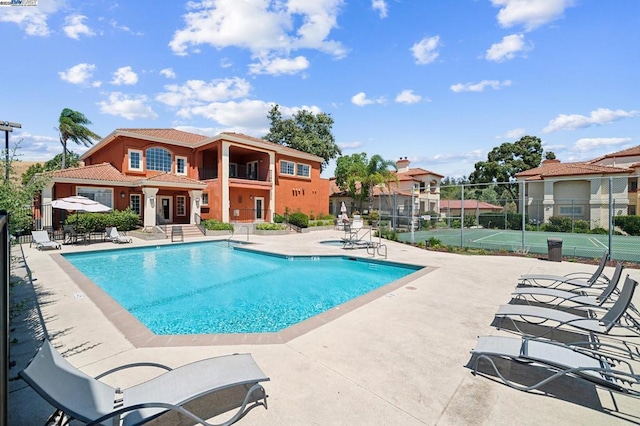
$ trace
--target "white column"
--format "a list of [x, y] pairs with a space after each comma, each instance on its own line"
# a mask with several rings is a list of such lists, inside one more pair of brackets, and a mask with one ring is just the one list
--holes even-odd
[[144, 196], [144, 216], [143, 221], [145, 229], [150, 228], [156, 226], [156, 195], [160, 189], [156, 188], [150, 188], [146, 187], [142, 189]]
[[544, 181], [544, 193], [543, 197], [544, 215], [544, 222], [548, 222], [550, 217], [553, 216], [554, 210], [554, 181]]
[[[42, 190], [41, 195], [41, 210], [42, 216], [41, 218], [42, 222], [42, 226], [52, 226], [52, 212], [51, 203], [53, 199], [52, 193], [54, 184], [51, 182], [46, 185]], [[43, 208], [46, 204], [47, 208]]]
[[275, 153], [269, 152], [269, 178], [271, 185], [269, 200], [270, 217], [268, 218], [268, 222], [273, 222], [275, 213], [275, 200], [276, 196], [275, 191], [275, 173], [276, 169], [275, 160]]
[[222, 218], [222, 222], [230, 222], [229, 212], [230, 208], [229, 181], [229, 157], [230, 143], [222, 141], [222, 168], [220, 176], [221, 182], [221, 198]]
[[190, 224], [196, 224], [196, 215], [200, 215], [201, 211], [201, 207], [200, 209], [202, 198], [202, 190], [190, 190], [189, 193], [191, 201], [191, 212]]

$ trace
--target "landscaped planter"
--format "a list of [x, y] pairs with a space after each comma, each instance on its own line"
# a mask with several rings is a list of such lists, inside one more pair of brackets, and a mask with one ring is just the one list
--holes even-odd
[[305, 229], [309, 231], [331, 230], [337, 229], [335, 225], [328, 225], [326, 226], [314, 226], [306, 228]]
[[229, 230], [207, 230], [209, 229], [205, 230], [206, 234], [204, 235], [209, 236], [229, 236], [233, 234], [233, 231]]
[[264, 230], [254, 229], [252, 234], [259, 235], [286, 235], [290, 233], [290, 231], [286, 229], [282, 230]]

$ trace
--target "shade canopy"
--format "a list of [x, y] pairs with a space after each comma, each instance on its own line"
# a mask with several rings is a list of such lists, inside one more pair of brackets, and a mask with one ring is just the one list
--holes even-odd
[[345, 203], [344, 200], [341, 204], [341, 208], [340, 209], [341, 213], [345, 213], [347, 212], [347, 208]]
[[71, 196], [54, 200], [51, 203], [53, 208], [62, 209], [70, 211], [83, 212], [107, 212], [112, 210], [111, 208], [100, 203], [83, 196]]

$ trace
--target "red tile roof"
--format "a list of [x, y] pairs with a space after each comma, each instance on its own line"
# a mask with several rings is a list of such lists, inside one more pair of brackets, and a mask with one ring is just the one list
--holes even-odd
[[[477, 200], [464, 200], [464, 207], [466, 211], [468, 209], [491, 210], [503, 211], [503, 207], [498, 205], [494, 205], [489, 203]], [[462, 200], [440, 200], [440, 210], [453, 209], [462, 209]]]
[[584, 175], [599, 175], [628, 173], [632, 171], [627, 168], [597, 165], [586, 162], [562, 163], [558, 160], [545, 160], [540, 166], [520, 173], [516, 174], [516, 178], [526, 178], [526, 180], [540, 180], [549, 177]]
[[176, 175], [166, 172], [164, 172], [147, 178], [137, 179], [140, 183], [149, 182], [173, 183], [191, 185], [199, 185], [206, 186], [206, 183], [195, 179], [189, 178], [185, 176], [180, 176]]
[[83, 180], [96, 180], [122, 182], [131, 182], [140, 178], [138, 178], [124, 175], [108, 162], [99, 164], [81, 167], [71, 168], [63, 170], [54, 171], [51, 176], [54, 178], [78, 179]]
[[611, 158], [631, 156], [640, 156], [640, 145], [633, 147], [612, 153], [610, 153], [589, 161], [589, 163], [594, 163], [600, 161], [604, 159]]
[[420, 168], [412, 168], [404, 172], [397, 172], [398, 176], [403, 175], [413, 176], [432, 175], [443, 178], [445, 176], [431, 171]]
[[164, 139], [172, 141], [193, 144], [197, 143], [210, 138], [211, 137], [178, 130], [171, 128], [121, 128], [116, 130], [121, 132], [132, 133], [144, 136]]

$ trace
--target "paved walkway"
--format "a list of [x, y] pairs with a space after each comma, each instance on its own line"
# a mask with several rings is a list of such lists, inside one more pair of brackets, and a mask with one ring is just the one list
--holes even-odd
[[[478, 335], [506, 333], [491, 326], [497, 306], [508, 302], [518, 276], [528, 272], [563, 273], [595, 269], [591, 265], [547, 262], [529, 258], [501, 256], [469, 256], [432, 252], [397, 243], [387, 242], [389, 260], [429, 266], [433, 270], [386, 292], [373, 300], [284, 343], [153, 347], [137, 347], [116, 328], [89, 297], [82, 297], [83, 292], [71, 275], [54, 260], [56, 252], [40, 252], [23, 244], [21, 248], [26, 262], [19, 264], [12, 274], [27, 279], [27, 283], [14, 286], [13, 297], [22, 312], [14, 321], [11, 351], [16, 365], [9, 373], [15, 377], [37, 348], [37, 340], [48, 334], [72, 364], [91, 375], [130, 362], [153, 361], [175, 366], [212, 356], [249, 351], [271, 380], [265, 384], [269, 396], [269, 410], [255, 409], [238, 423], [246, 425], [493, 425], [532, 424], [595, 425], [640, 423], [640, 399], [604, 392], [578, 380], [566, 379], [548, 388], [553, 396], [520, 392], [485, 377], [474, 377], [466, 366]], [[364, 249], [346, 251], [320, 242], [342, 238], [341, 231], [316, 231], [311, 233], [280, 236], [249, 236], [254, 248], [285, 254], [345, 254], [368, 257]], [[11, 425], [41, 425], [52, 409], [23, 382], [18, 379], [10, 382], [9, 412]], [[142, 371], [111, 376], [108, 382], [124, 388], [145, 380], [157, 371]], [[64, 247], [62, 252], [111, 248], [111, 243], [98, 243], [83, 247]], [[627, 270], [633, 279], [640, 280], [640, 270]], [[134, 239], [134, 246], [159, 243]], [[511, 374], [529, 370], [513, 364]]]

